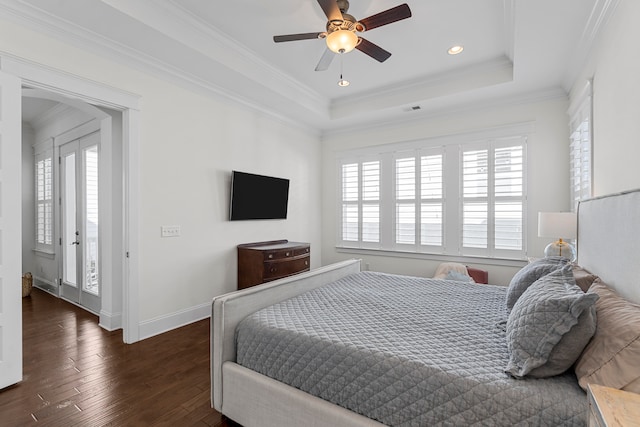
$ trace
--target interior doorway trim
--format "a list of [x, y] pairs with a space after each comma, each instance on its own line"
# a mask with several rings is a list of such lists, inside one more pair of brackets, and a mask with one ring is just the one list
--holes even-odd
[[[22, 86], [45, 91], [55, 95], [64, 97], [69, 104], [85, 110], [92, 106], [104, 107], [122, 112], [122, 137], [124, 184], [123, 206], [124, 224], [123, 248], [114, 248], [113, 253], [122, 255], [122, 315], [123, 339], [125, 343], [132, 343], [139, 340], [139, 244], [138, 240], [139, 232], [139, 178], [137, 173], [139, 162], [139, 111], [141, 100], [140, 96], [40, 64], [0, 51], [0, 71], [19, 77]], [[113, 277], [113, 283], [118, 283], [118, 278]]]

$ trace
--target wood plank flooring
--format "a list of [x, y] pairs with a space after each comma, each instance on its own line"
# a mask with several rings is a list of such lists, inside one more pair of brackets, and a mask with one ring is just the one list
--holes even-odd
[[31, 296], [23, 298], [23, 382], [0, 391], [0, 426], [204, 426], [227, 427], [238, 426], [210, 407], [209, 347], [209, 319], [205, 320], [129, 345], [123, 343], [121, 331], [108, 332], [100, 328], [96, 316], [34, 287]]

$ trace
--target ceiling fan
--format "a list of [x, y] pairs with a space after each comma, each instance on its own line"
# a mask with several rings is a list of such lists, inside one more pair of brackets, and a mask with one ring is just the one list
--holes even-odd
[[347, 53], [355, 48], [380, 62], [385, 62], [392, 54], [362, 37], [358, 36], [355, 32], [363, 32], [404, 19], [411, 17], [411, 10], [406, 3], [360, 20], [347, 13], [349, 6], [349, 0], [317, 0], [328, 19], [325, 32], [318, 32], [273, 36], [275, 43], [311, 39], [326, 39], [327, 47], [315, 70], [320, 71], [327, 70], [336, 53]]

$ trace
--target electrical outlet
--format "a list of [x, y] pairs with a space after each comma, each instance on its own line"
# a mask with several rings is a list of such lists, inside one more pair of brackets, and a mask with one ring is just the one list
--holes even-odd
[[161, 229], [161, 237], [179, 237], [181, 233], [180, 230], [180, 226], [176, 225], [172, 226], [162, 226]]

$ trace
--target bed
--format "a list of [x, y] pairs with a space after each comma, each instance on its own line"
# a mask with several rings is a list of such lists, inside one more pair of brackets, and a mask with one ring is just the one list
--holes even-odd
[[[527, 366], [531, 359], [512, 361], [519, 349], [507, 344], [518, 327], [511, 314], [529, 309], [522, 301], [536, 295], [528, 289], [509, 307], [509, 288], [360, 271], [360, 261], [349, 260], [273, 282], [214, 298], [212, 307], [211, 350], [212, 404], [219, 411], [244, 426], [304, 425], [308, 426], [447, 425], [586, 425], [588, 399], [572, 368], [563, 374], [542, 375], [547, 365]], [[590, 200], [579, 205], [578, 264], [595, 277], [599, 277], [628, 301], [640, 302], [640, 288], [633, 283], [640, 269], [637, 259], [640, 227], [634, 219], [640, 216], [640, 191]], [[577, 321], [595, 314], [595, 297], [588, 292], [578, 298], [585, 308], [574, 316]], [[587, 368], [591, 381], [602, 369]], [[618, 386], [634, 385], [627, 377]], [[543, 379], [530, 376], [539, 370]]]

